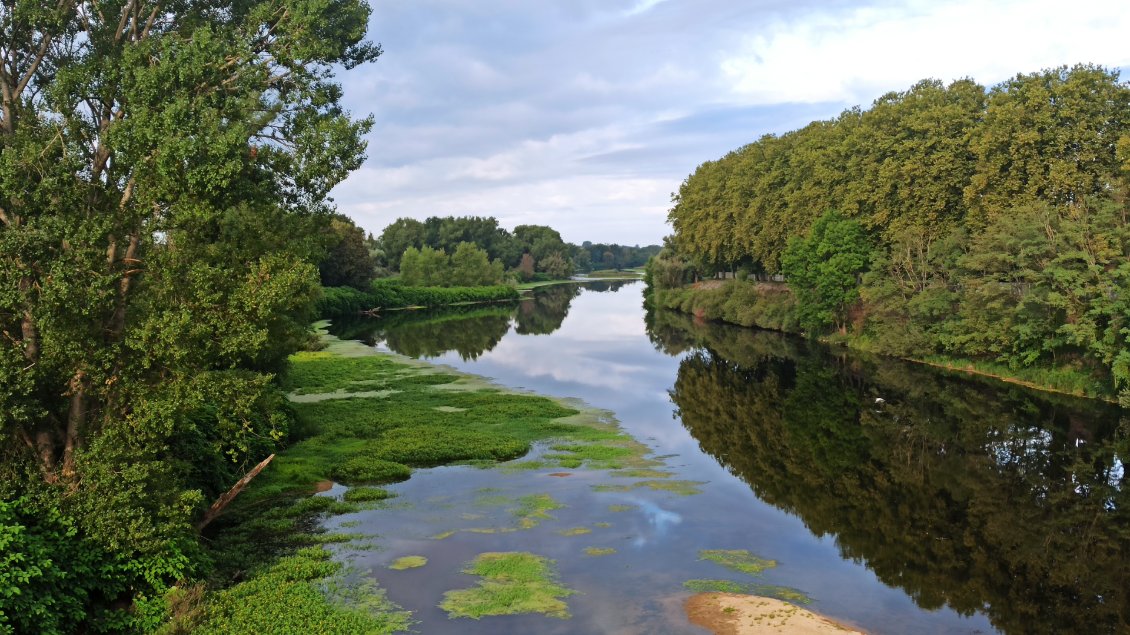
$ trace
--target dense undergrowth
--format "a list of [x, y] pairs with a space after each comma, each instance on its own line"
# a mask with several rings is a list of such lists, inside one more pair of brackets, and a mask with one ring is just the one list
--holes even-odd
[[414, 307], [433, 307], [465, 303], [516, 301], [520, 296], [516, 289], [507, 285], [479, 287], [415, 287], [402, 285], [397, 280], [377, 280], [372, 283], [368, 291], [362, 291], [349, 287], [331, 287], [323, 289], [323, 295], [318, 305], [318, 315], [327, 318], [350, 316], [369, 310], [383, 310]]

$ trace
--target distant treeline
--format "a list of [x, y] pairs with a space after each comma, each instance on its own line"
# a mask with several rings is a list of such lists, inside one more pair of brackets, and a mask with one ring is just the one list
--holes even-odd
[[[1013, 367], [1052, 366], [1098, 377], [1130, 401], [1130, 91], [1114, 71], [1083, 65], [1023, 74], [988, 89], [966, 78], [947, 85], [931, 79], [878, 98], [868, 111], [858, 108], [779, 136], [768, 135], [721, 158], [701, 165], [681, 186], [668, 216], [675, 233], [653, 268], [653, 287], [670, 290], [687, 281], [731, 270], [742, 278], [784, 274], [795, 300], [795, 323], [809, 334], [839, 331], [857, 344], [886, 353], [908, 356], [942, 355], [987, 360]], [[684, 294], [676, 300], [683, 310], [694, 304]]]

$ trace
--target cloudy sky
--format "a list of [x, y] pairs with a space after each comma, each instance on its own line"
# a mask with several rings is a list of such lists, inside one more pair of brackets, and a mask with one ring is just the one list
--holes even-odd
[[354, 113], [375, 115], [366, 164], [333, 192], [340, 209], [373, 234], [397, 218], [442, 215], [495, 215], [508, 230], [519, 224], [549, 224], [571, 242], [656, 243], [670, 230], [664, 222], [672, 193], [696, 166], [768, 133], [780, 133], [872, 101], [886, 91], [906, 89], [922, 78], [954, 79], [968, 76], [988, 86], [1021, 72], [1080, 62], [1130, 69], [1130, 11], [1123, 0], [906, 0], [374, 0], [370, 34], [386, 51], [376, 64], [342, 74], [346, 104]]

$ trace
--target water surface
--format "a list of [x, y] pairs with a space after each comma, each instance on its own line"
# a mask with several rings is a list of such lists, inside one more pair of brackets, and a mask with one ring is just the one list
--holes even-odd
[[[704, 578], [755, 582], [800, 590], [813, 599], [809, 608], [875, 633], [1003, 633], [1119, 632], [1127, 629], [1129, 578], [1122, 566], [1130, 540], [1122, 483], [1129, 422], [1116, 408], [817, 346], [777, 334], [696, 322], [678, 313], [644, 314], [640, 284], [546, 287], [516, 308], [503, 305], [439, 312], [404, 312], [379, 320], [334, 325], [339, 335], [492, 378], [502, 385], [571, 398], [611, 411], [625, 429], [665, 459], [676, 478], [705, 482], [694, 497], [651, 491], [599, 492], [590, 486], [614, 480], [607, 473], [571, 469], [569, 477], [458, 466], [416, 471], [410, 481], [393, 487], [402, 496], [388, 508], [335, 518], [330, 525], [360, 522], [350, 530], [378, 534], [379, 550], [349, 553], [350, 562], [382, 583], [393, 600], [416, 613], [421, 633], [701, 633], [682, 615], [683, 581]], [[567, 600], [574, 617], [567, 621], [535, 616], [451, 620], [437, 606], [444, 591], [472, 586], [476, 579], [459, 572], [466, 562], [485, 551], [530, 551], [556, 559], [562, 583], [581, 592]], [[458, 533], [441, 540], [434, 537], [448, 530], [513, 525], [507, 502], [532, 493], [548, 493], [567, 506], [533, 529], [496, 534]], [[698, 559], [700, 549], [745, 549], [779, 564], [756, 580]], [[386, 565], [403, 555], [425, 555], [430, 563], [421, 569], [391, 571]], [[586, 557], [584, 547], [615, 548], [613, 556]], [[562, 537], [559, 530], [584, 526], [592, 533]]]

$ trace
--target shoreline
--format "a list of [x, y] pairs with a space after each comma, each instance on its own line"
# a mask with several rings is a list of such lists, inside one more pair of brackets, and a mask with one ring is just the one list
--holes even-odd
[[715, 635], [757, 635], [765, 633], [784, 635], [866, 635], [864, 631], [859, 630], [803, 608], [777, 599], [760, 596], [713, 592], [695, 594], [685, 601], [684, 610], [691, 623], [708, 630]]

